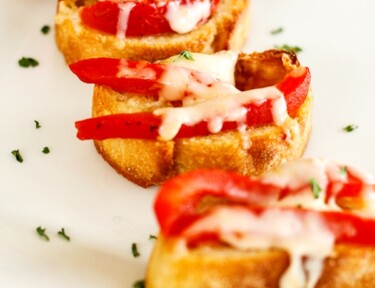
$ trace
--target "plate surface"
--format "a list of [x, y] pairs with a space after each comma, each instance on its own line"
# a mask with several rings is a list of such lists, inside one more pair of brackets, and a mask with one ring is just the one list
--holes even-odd
[[[43, 25], [53, 25], [56, 2], [49, 0], [0, 1], [1, 72], [0, 76], [0, 287], [87, 287], [94, 288], [131, 287], [135, 280], [143, 279], [149, 254], [154, 241], [149, 239], [149, 234], [157, 234], [158, 229], [151, 209], [156, 188], [143, 189], [130, 183], [112, 170], [96, 152], [91, 142], [79, 142], [75, 136], [74, 121], [90, 116], [92, 86], [81, 83], [68, 69], [55, 45], [53, 28], [46, 36], [39, 31]], [[244, 52], [260, 51], [284, 44], [301, 47], [303, 51], [299, 53], [300, 63], [311, 68], [313, 89], [315, 97], [313, 132], [305, 155], [323, 157], [355, 165], [375, 174], [375, 72], [375, 35], [374, 0], [352, 1], [252, 0], [252, 31]], [[19, 67], [17, 62], [22, 57], [33, 57], [40, 62], [39, 66], [27, 69]], [[39, 225], [46, 229], [51, 241], [43, 241], [34, 231]], [[10, 151], [19, 149], [24, 159], [23, 163], [16, 162]], [[62, 227], [71, 238], [69, 243], [56, 234]], [[137, 243], [141, 256], [137, 258], [132, 257], [131, 245]], [[359, 128], [350, 133], [344, 132], [343, 127], [353, 123]], [[281, 26], [284, 32], [275, 35], [269, 33]], [[50, 147], [50, 154], [41, 153], [44, 146]], [[35, 120], [39, 121], [41, 128], [35, 129]]]

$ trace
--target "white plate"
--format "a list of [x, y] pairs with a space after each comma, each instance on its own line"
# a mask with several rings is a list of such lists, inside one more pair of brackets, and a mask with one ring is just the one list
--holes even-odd
[[[144, 278], [147, 260], [153, 244], [148, 235], [158, 233], [152, 210], [153, 197], [157, 188], [143, 189], [132, 184], [113, 171], [96, 152], [91, 142], [79, 142], [75, 137], [74, 121], [90, 116], [92, 86], [81, 83], [68, 69], [54, 43], [53, 30], [45, 36], [39, 30], [45, 24], [52, 25], [57, 1], [45, 0], [0, 1], [0, 33], [1, 45], [0, 62], [2, 66], [0, 75], [0, 287], [123, 287], [131, 287], [135, 280]], [[304, 51], [299, 54], [300, 62], [311, 68], [315, 98], [314, 127], [306, 155], [326, 157], [355, 165], [375, 174], [375, 116], [373, 112], [375, 105], [375, 47], [374, 18], [375, 2], [371, 0], [353, 1], [252, 0], [252, 30], [246, 51], [263, 50], [284, 44], [300, 46]], [[37, 68], [20, 68], [17, 62], [22, 56], [35, 58], [41, 62]], [[49, 243], [40, 239], [34, 230], [41, 225], [50, 237]], [[63, 227], [72, 238], [69, 243], [55, 234]], [[19, 148], [24, 159], [22, 164], [17, 162], [10, 153]], [[138, 245], [142, 257], [134, 258], [131, 251], [133, 241]], [[341, 129], [348, 124], [356, 124], [359, 128], [351, 133], [346, 133]], [[284, 32], [271, 36], [270, 31], [283, 26]], [[46, 155], [41, 152], [44, 146], [48, 146], [52, 152]], [[42, 127], [36, 130], [34, 120], [38, 120]]]

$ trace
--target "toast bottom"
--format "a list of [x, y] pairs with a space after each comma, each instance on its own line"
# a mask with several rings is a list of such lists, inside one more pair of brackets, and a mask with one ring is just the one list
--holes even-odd
[[[278, 288], [280, 278], [289, 265], [289, 256], [285, 251], [276, 249], [239, 251], [228, 247], [221, 246], [213, 247], [206, 246], [183, 251], [175, 247], [174, 243], [168, 242], [160, 235], [155, 243], [148, 267], [146, 278], [146, 288], [153, 288], [239, 288]], [[315, 288], [375, 288], [375, 250], [367, 247], [343, 245], [337, 245], [332, 256], [325, 260], [323, 272]]]

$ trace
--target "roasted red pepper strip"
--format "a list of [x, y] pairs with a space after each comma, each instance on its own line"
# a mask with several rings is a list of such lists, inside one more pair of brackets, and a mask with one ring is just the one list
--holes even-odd
[[[128, 19], [122, 19], [123, 21], [127, 20], [126, 27], [126, 31], [120, 31], [126, 35], [119, 35], [120, 37], [131, 36], [143, 36], [170, 33], [175, 33], [170, 26], [166, 16], [168, 2], [180, 2], [180, 5], [187, 5], [187, 2], [193, 2], [197, 0], [189, 1], [184, 0], [182, 1], [174, 0], [166, 1], [162, 3], [159, 1], [145, 0], [143, 1], [125, 1], [119, 2], [105, 1], [101, 1], [89, 6], [84, 6], [80, 11], [80, 17], [83, 24], [88, 27], [106, 33], [114, 35], [118, 35], [118, 27], [119, 17], [121, 17], [121, 5], [126, 5], [122, 7], [125, 10], [130, 9]], [[216, 0], [211, 2], [211, 14], [216, 7], [218, 0]]]
[[[144, 61], [121, 60], [112, 58], [90, 58], [92, 59], [87, 59], [74, 63], [69, 66], [73, 73], [77, 75], [81, 81], [110, 87], [114, 90], [122, 93], [126, 92], [133, 93], [139, 93], [145, 95], [157, 96], [157, 92], [163, 86], [158, 80], [166, 69], [166, 65], [160, 64], [155, 64]], [[130, 69], [134, 69], [134, 74], [130, 76], [124, 77], [119, 77], [119, 66], [124, 65]], [[147, 69], [150, 70], [154, 73], [149, 73], [148, 77], [144, 77], [138, 76]]]
[[[97, 140], [102, 140], [110, 138], [126, 138], [149, 139], [154, 139], [158, 136], [156, 126], [159, 127], [161, 122], [161, 118], [154, 115], [150, 113], [119, 114], [88, 119], [76, 122], [76, 127], [78, 131], [77, 137], [82, 140], [92, 139]], [[282, 82], [275, 86], [284, 93], [288, 109], [289, 115], [293, 117], [296, 113], [296, 111], [304, 102], [308, 94], [311, 77], [308, 67], [300, 67], [289, 74], [288, 74]], [[252, 126], [268, 124], [273, 122], [271, 111], [271, 101], [268, 100], [263, 104], [259, 106], [252, 104], [245, 106], [248, 109], [246, 122], [247, 126]], [[212, 134], [207, 127], [207, 123], [203, 121], [193, 126], [183, 125], [179, 131], [175, 138], [181, 138], [207, 135]], [[140, 81], [132, 87], [133, 80], [128, 79], [130, 84], [127, 89], [133, 92], [138, 91], [142, 85], [138, 85], [140, 82], [149, 83], [150, 87], [156, 87], [154, 80], [144, 79], [136, 79]], [[236, 122], [225, 122], [221, 130], [224, 131], [238, 128]], [[111, 71], [115, 69], [115, 61], [111, 61], [112, 65], [101, 66], [101, 70], [106, 70]], [[96, 80], [101, 83], [108, 80], [105, 75], [104, 77]], [[86, 70], [85, 75], [90, 71], [95, 69], [93, 64], [92, 68]], [[143, 128], [139, 129], [140, 121]], [[80, 74], [83, 79], [87, 77]], [[130, 65], [136, 65], [132, 61]], [[123, 85], [122, 79], [119, 85]], [[152, 66], [160, 68], [162, 66]], [[111, 77], [109, 81], [113, 81]], [[96, 71], [95, 73], [102, 73]], [[91, 64], [87, 66], [91, 67]]]
[[[289, 207], [266, 207], [271, 199], [277, 199], [280, 194], [285, 192], [278, 186], [263, 183], [261, 179], [250, 178], [232, 173], [218, 170], [198, 170], [178, 176], [164, 183], [158, 192], [154, 205], [154, 209], [163, 235], [167, 236], [179, 236], [194, 222], [210, 213], [215, 207], [226, 206], [239, 206], [248, 209], [253, 213], [260, 214], [270, 209], [277, 209], [281, 211], [291, 211], [300, 219], [311, 213], [321, 217], [336, 239], [336, 243], [351, 243], [375, 246], [375, 218], [363, 218], [348, 212], [341, 212], [319, 211], [308, 209]], [[208, 235], [199, 235], [205, 238], [213, 239], [211, 230]], [[349, 179], [348, 183], [342, 184], [349, 187], [353, 182]], [[290, 191], [293, 196], [296, 191]]]
[[[261, 216], [263, 213], [276, 212], [280, 218], [284, 212], [289, 218], [291, 214], [295, 216], [297, 221], [300, 221], [301, 226], [313, 216], [321, 219], [322, 223], [333, 235], [336, 244], [351, 244], [369, 246], [375, 246], [375, 219], [362, 217], [351, 213], [332, 211], [320, 211], [308, 209], [304, 209], [285, 207], [270, 207], [248, 206], [245, 208], [254, 215]], [[185, 237], [189, 246], [194, 246], [198, 245], [204, 241], [219, 241], [219, 235], [212, 230], [207, 232], [203, 231], [197, 234], [187, 235]], [[183, 235], [183, 229], [176, 231], [176, 234], [168, 234], [162, 233], [167, 237]], [[204, 217], [207, 215], [203, 213], [200, 217]]]

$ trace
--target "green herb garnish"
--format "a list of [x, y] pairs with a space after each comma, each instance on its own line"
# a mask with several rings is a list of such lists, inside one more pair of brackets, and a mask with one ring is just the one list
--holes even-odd
[[14, 150], [11, 152], [14, 156], [18, 162], [22, 163], [23, 161], [23, 159], [20, 153], [19, 149], [15, 150]]
[[48, 34], [50, 30], [50, 26], [49, 25], [45, 25], [41, 28], [41, 32], [44, 34]]
[[343, 166], [340, 170], [340, 173], [344, 174], [346, 177], [347, 173], [347, 166]]
[[132, 288], [145, 288], [145, 280], [139, 280], [135, 282], [132, 286]]
[[64, 228], [60, 228], [62, 229], [56, 233], [61, 236], [63, 238], [68, 241], [70, 241], [70, 238], [66, 233]]
[[37, 232], [39, 236], [47, 241], [49, 241], [50, 240], [47, 234], [45, 233], [46, 229], [47, 228], [43, 228], [40, 226], [36, 228], [36, 232]]
[[48, 148], [47, 146], [43, 148], [42, 152], [45, 154], [49, 154], [50, 152], [49, 146]]
[[296, 53], [298, 53], [304, 50], [301, 50], [303, 49], [297, 46], [290, 46], [286, 44], [285, 44], [281, 46], [275, 45], [274, 47], [279, 50], [292, 51]]
[[150, 233], [149, 238], [150, 239], [156, 239], [158, 238], [154, 235], [151, 235]]
[[358, 125], [352, 124], [350, 125], [348, 125], [343, 128], [343, 130], [347, 132], [351, 132], [357, 129], [358, 127]]
[[283, 28], [281, 27], [277, 28], [273, 30], [272, 29], [270, 33], [273, 35], [279, 34], [283, 32]]
[[33, 58], [23, 57], [18, 61], [18, 62], [20, 66], [25, 68], [30, 67], [35, 67], [39, 65], [39, 62]]
[[311, 178], [310, 180], [310, 184], [314, 198], [317, 199], [318, 199], [322, 190], [321, 188], [316, 180], [317, 179]]
[[176, 60], [179, 58], [183, 58], [182, 57], [188, 60], [194, 61], [193, 55], [191, 54], [192, 53], [186, 50], [183, 50], [178, 56], [178, 58]]
[[132, 251], [133, 256], [135, 257], [139, 257], [140, 255], [140, 254], [138, 250], [137, 245], [136, 243], [132, 243], [131, 249]]
[[41, 128], [41, 126], [39, 122], [40, 121], [34, 120], [35, 126], [36, 130], [37, 129]]

